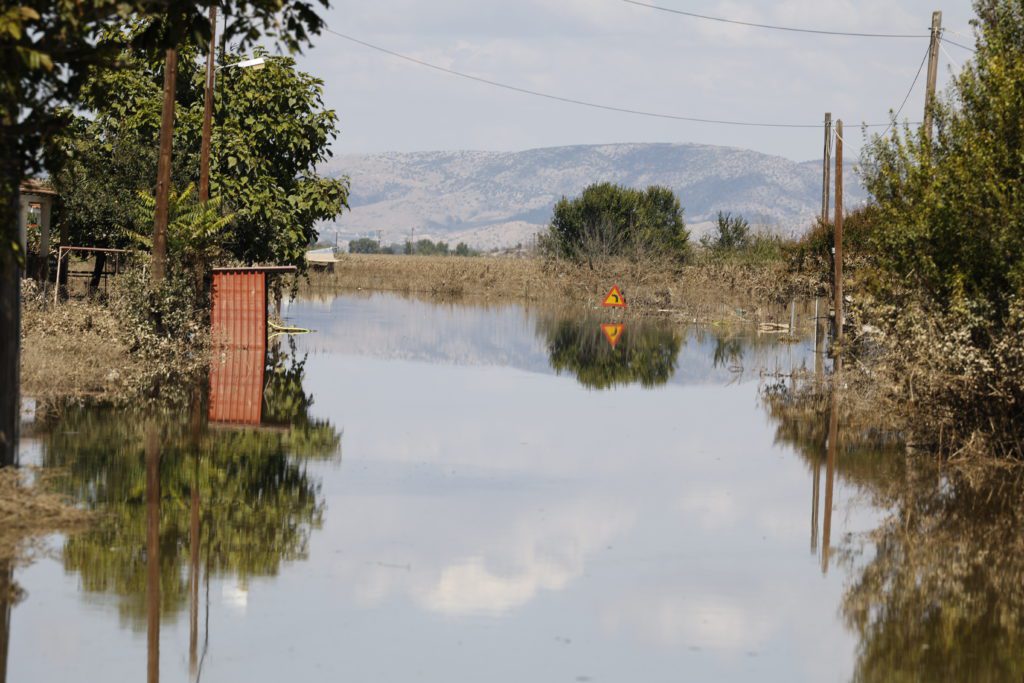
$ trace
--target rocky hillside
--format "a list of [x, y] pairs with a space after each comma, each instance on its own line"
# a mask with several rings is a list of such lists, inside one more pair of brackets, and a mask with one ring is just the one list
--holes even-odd
[[[326, 173], [349, 175], [352, 182], [351, 211], [324, 230], [327, 239], [337, 232], [341, 240], [381, 232], [385, 243], [404, 241], [414, 228], [415, 236], [466, 242], [475, 247], [507, 246], [527, 242], [548, 223], [554, 202], [564, 195], [572, 196], [592, 182], [609, 181], [631, 186], [666, 185], [676, 190], [684, 206], [686, 222], [696, 234], [704, 233], [719, 210], [742, 214], [754, 225], [787, 235], [804, 230], [820, 209], [821, 161], [797, 162], [748, 150], [693, 144], [616, 144], [535, 149], [521, 152], [485, 152], [463, 151], [346, 155], [335, 158]], [[848, 207], [863, 201], [864, 192], [849, 169], [846, 194]]]

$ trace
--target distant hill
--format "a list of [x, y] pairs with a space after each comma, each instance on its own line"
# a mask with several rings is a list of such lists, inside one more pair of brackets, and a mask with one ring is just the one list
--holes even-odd
[[[337, 156], [326, 170], [329, 175], [348, 174], [352, 182], [351, 210], [335, 223], [325, 226], [325, 238], [337, 232], [342, 240], [381, 231], [385, 243], [404, 241], [415, 228], [415, 236], [466, 242], [475, 247], [505, 246], [527, 242], [549, 222], [553, 204], [564, 195], [571, 197], [593, 182], [609, 181], [631, 186], [666, 185], [677, 191], [685, 210], [686, 222], [697, 236], [707, 230], [719, 210], [741, 214], [752, 223], [781, 234], [795, 234], [805, 229], [820, 211], [821, 161], [799, 162], [743, 149], [693, 144], [615, 144], [607, 145], [555, 147], [516, 152], [450, 151]], [[849, 207], [864, 201], [865, 195], [851, 166], [847, 173], [846, 200]]]

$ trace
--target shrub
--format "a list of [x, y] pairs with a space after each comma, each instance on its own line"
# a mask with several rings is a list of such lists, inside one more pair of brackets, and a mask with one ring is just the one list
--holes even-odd
[[878, 230], [871, 236], [879, 264], [927, 296], [945, 311], [973, 309], [1001, 328], [1008, 319], [1011, 299], [1024, 293], [1024, 100], [1024, 52], [1021, 48], [1024, 20], [1020, 0], [976, 0], [977, 53], [954, 80], [948, 94], [934, 105], [936, 129], [933, 138], [921, 130], [894, 131], [889, 137], [876, 137], [865, 149], [863, 166], [866, 185], [878, 207]]
[[371, 238], [360, 238], [349, 242], [349, 253], [358, 254], [376, 254], [381, 252], [378, 241]]
[[724, 213], [719, 211], [717, 217], [714, 234], [703, 236], [700, 243], [705, 247], [718, 251], [733, 251], [745, 248], [750, 244], [751, 236], [749, 223], [741, 216], [734, 216], [728, 212]]
[[548, 233], [540, 237], [539, 246], [546, 255], [575, 260], [591, 260], [595, 257], [657, 255], [682, 259], [687, 256], [689, 247], [689, 234], [685, 227], [682, 208], [678, 199], [668, 187], [652, 186], [644, 190], [632, 189], [609, 183], [599, 183], [587, 187], [580, 196], [572, 199], [563, 198], [555, 205]]

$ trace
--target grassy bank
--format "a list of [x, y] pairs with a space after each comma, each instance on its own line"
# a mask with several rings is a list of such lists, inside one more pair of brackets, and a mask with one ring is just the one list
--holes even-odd
[[190, 379], [202, 372], [208, 362], [208, 336], [205, 310], [195, 308], [176, 295], [150, 296], [141, 280], [142, 270], [136, 270], [113, 279], [108, 293], [77, 297], [54, 303], [51, 290], [44, 291], [32, 280], [22, 280], [21, 395], [46, 402], [86, 399], [111, 403], [122, 403], [153, 398], [172, 399], [186, 391]]
[[812, 296], [817, 292], [813, 279], [790, 272], [781, 259], [749, 262], [711, 258], [686, 266], [652, 260], [638, 262], [625, 259], [600, 259], [591, 266], [544, 258], [440, 257], [402, 257], [352, 254], [344, 256], [331, 273], [313, 273], [300, 284], [300, 293], [321, 296], [347, 291], [368, 290], [427, 295], [448, 300], [461, 298], [559, 305], [573, 304], [589, 307], [598, 305], [613, 285], [620, 285], [633, 314], [659, 316], [689, 322], [719, 322], [725, 319], [754, 323], [768, 320], [770, 311], [798, 296]]

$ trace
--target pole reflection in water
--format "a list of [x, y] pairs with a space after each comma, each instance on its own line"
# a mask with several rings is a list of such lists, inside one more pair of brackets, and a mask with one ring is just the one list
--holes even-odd
[[146, 585], [147, 605], [147, 633], [148, 655], [147, 683], [159, 683], [159, 651], [161, 594], [160, 581], [161, 577], [160, 564], [160, 437], [159, 428], [154, 422], [147, 426], [145, 457], [146, 467], [146, 504], [147, 514], [146, 557], [147, 579]]
[[821, 560], [823, 573], [827, 574], [829, 568], [833, 496], [836, 462], [836, 451], [838, 431], [837, 397], [834, 388], [831, 400], [827, 446], [826, 477], [824, 505], [824, 518], [822, 538], [822, 553]]
[[15, 595], [15, 587], [13, 579], [13, 563], [10, 559], [0, 560], [0, 683], [6, 683], [6, 678], [10, 633], [11, 610]]
[[812, 555], [816, 554], [818, 545], [819, 523], [820, 485], [820, 480], [821, 468], [819, 458], [815, 455], [812, 467], [812, 504], [811, 533], [810, 550]]
[[[821, 466], [820, 459], [817, 453], [813, 455], [812, 492], [811, 553], [816, 555], [818, 544]], [[820, 298], [815, 298], [814, 325], [814, 378], [816, 386], [820, 386], [824, 373], [824, 326], [819, 311]]]
[[189, 571], [190, 613], [189, 655], [189, 672], [191, 680], [196, 680], [198, 669], [198, 657], [197, 653], [198, 641], [199, 576], [200, 538], [200, 503], [199, 484], [200, 458], [199, 451], [201, 445], [203, 422], [202, 388], [198, 385], [194, 388], [191, 403], [191, 421], [190, 438], [192, 453], [193, 468], [190, 487], [190, 548]]
[[833, 499], [834, 482], [836, 474], [838, 438], [838, 409], [842, 384], [843, 364], [842, 358], [837, 355], [834, 360], [834, 365], [830, 403], [829, 424], [827, 444], [826, 476], [824, 510], [824, 519], [822, 541], [822, 572], [828, 574], [831, 547], [831, 530]]

